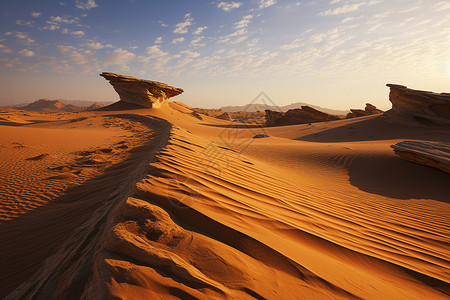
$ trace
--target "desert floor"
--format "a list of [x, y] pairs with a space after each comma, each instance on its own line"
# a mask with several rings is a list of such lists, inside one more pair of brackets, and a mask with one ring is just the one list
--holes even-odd
[[[0, 299], [104, 299], [116, 297], [126, 299], [253, 299], [449, 299], [450, 292], [450, 176], [445, 172], [406, 161], [395, 155], [389, 146], [405, 139], [450, 142], [450, 128], [445, 126], [397, 124], [379, 115], [330, 122], [267, 128], [205, 117], [201, 120], [192, 116], [189, 108], [178, 102], [159, 109], [138, 109], [120, 103], [99, 111], [72, 113], [37, 113], [6, 109], [0, 110]], [[269, 134], [267, 138], [252, 138], [257, 134]]]

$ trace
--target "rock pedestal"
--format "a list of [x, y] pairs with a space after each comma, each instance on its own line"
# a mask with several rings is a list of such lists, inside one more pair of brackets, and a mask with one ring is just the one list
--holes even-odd
[[114, 73], [104, 72], [99, 75], [108, 80], [118, 94], [122, 101], [135, 104], [146, 107], [153, 108], [158, 108], [167, 103], [169, 98], [173, 97], [182, 93], [183, 89], [173, 87], [161, 82], [139, 79], [134, 77], [121, 75]]

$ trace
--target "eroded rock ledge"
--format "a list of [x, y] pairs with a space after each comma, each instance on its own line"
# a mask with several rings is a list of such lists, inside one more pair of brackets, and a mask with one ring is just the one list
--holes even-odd
[[395, 153], [404, 159], [420, 164], [425, 165], [432, 167], [437, 168], [445, 172], [450, 173], [450, 145], [447, 143], [424, 141], [403, 141], [391, 146], [394, 150]]
[[423, 91], [410, 89], [405, 86], [393, 84], [387, 84], [390, 89], [389, 99], [392, 103], [392, 108], [389, 112], [389, 116], [402, 119], [419, 119], [426, 120], [433, 123], [441, 125], [450, 125], [450, 93], [435, 93], [427, 91]]
[[118, 94], [122, 101], [139, 105], [151, 108], [158, 108], [167, 103], [168, 99], [182, 93], [183, 89], [170, 86], [164, 83], [153, 81], [140, 79], [133, 77], [108, 72], [104, 72], [99, 75], [108, 80]]

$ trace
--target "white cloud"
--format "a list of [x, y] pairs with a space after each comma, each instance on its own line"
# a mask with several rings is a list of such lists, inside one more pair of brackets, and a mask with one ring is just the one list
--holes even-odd
[[131, 61], [135, 59], [136, 55], [124, 49], [118, 48], [111, 52], [108, 57], [106, 61], [106, 65], [113, 65], [124, 64]]
[[432, 8], [438, 11], [447, 10], [445, 9], [450, 9], [450, 2], [446, 1], [441, 1], [432, 6]]
[[245, 28], [241, 28], [228, 35], [221, 37], [218, 42], [221, 43], [226, 43], [230, 41], [233, 37], [235, 37], [243, 35], [247, 33], [247, 29]]
[[199, 27], [195, 30], [193, 34], [196, 35], [197, 35], [201, 34], [204, 30], [208, 28], [207, 26], [202, 26], [204, 27]]
[[313, 44], [322, 42], [327, 35], [328, 34], [322, 33], [318, 33], [311, 36], [311, 38], [309, 40], [310, 43], [314, 43]]
[[87, 10], [94, 8], [99, 6], [95, 3], [95, 0], [88, 0], [85, 2], [79, 1], [77, 0], [75, 6], [80, 9]]
[[71, 34], [79, 36], [84, 36], [85, 35], [84, 31], [72, 31]]
[[0, 52], [2, 52], [4, 54], [12, 54], [12, 52], [9, 48], [4, 45], [0, 44]]
[[185, 21], [180, 23], [177, 23], [173, 32], [174, 33], [180, 34], [184, 34], [188, 32], [188, 31], [187, 27], [191, 25], [194, 20], [191, 16], [190, 13], [186, 13], [184, 17]]
[[86, 34], [82, 31], [70, 31], [69, 29], [65, 28], [63, 28], [61, 32], [64, 34], [72, 34], [78, 36], [83, 36]]
[[146, 51], [149, 56], [149, 58], [157, 58], [165, 56], [169, 53], [165, 52], [164, 52], [161, 50], [159, 45], [155, 45], [147, 47]]
[[329, 9], [320, 13], [319, 12], [319, 16], [324, 16], [337, 15], [346, 13], [358, 10], [359, 8], [365, 4], [364, 2], [362, 3], [348, 4], [338, 7], [334, 9]]
[[354, 20], [354, 17], [348, 17], [344, 19], [340, 22], [342, 23], [343, 23], [343, 24], [351, 21]]
[[45, 21], [49, 24], [53, 24], [60, 23], [71, 24], [76, 23], [79, 21], [75, 18], [71, 18], [67, 16], [63, 17], [57, 16], [51, 16], [49, 20]]
[[285, 50], [287, 50], [299, 48], [303, 46], [302, 39], [299, 38], [294, 40], [291, 43], [287, 44], [281, 46], [280, 49]]
[[201, 47], [206, 45], [204, 43], [200, 43], [204, 38], [204, 36], [200, 36], [192, 40], [190, 44], [195, 47]]
[[16, 32], [15, 35], [15, 37], [23, 41], [27, 44], [31, 44], [35, 42], [34, 40], [28, 37], [27, 33], [20, 32]]
[[32, 21], [17, 20], [16, 23], [18, 25], [30, 26], [32, 25]]
[[259, 8], [261, 9], [266, 8], [275, 4], [276, 4], [276, 0], [260, 0], [259, 4]]
[[251, 18], [254, 16], [252, 15], [246, 15], [248, 16], [244, 16], [242, 20], [237, 22], [234, 24], [236, 29], [243, 28], [247, 27], [251, 21]]
[[238, 38], [235, 40], [230, 42], [230, 44], [237, 44], [242, 42], [248, 38], [248, 36], [242, 36]]
[[171, 41], [172, 44], [176, 44], [181, 43], [186, 39], [183, 37], [179, 37], [181, 38], [176, 38]]
[[32, 12], [31, 15], [32, 17], [37, 18], [42, 14], [39, 12]]
[[18, 52], [18, 53], [23, 56], [26, 57], [31, 57], [35, 56], [35, 53], [32, 51], [28, 49], [23, 49]]
[[229, 11], [232, 9], [241, 7], [242, 6], [242, 2], [219, 2], [217, 5], [217, 7], [222, 9], [223, 10], [228, 12]]
[[200, 54], [199, 52], [195, 52], [188, 50], [184, 50], [186, 51], [181, 51], [180, 53], [185, 55], [190, 58], [195, 58], [201, 55]]
[[159, 36], [159, 38], [158, 36], [154, 42], [156, 44], [161, 44], [162, 42], [162, 36]]
[[333, 0], [329, 3], [332, 5], [340, 2], [342, 0]]
[[114, 47], [110, 44], [108, 44], [104, 45], [98, 42], [94, 42], [90, 43], [86, 43], [86, 46], [92, 49], [99, 50], [97, 49], [109, 48]]

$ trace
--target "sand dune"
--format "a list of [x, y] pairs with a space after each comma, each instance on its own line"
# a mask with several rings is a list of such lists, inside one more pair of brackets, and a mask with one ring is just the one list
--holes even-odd
[[[1, 124], [2, 152], [1, 189], [2, 218], [0, 224], [1, 296], [7, 299], [109, 299], [192, 299], [447, 299], [450, 294], [450, 264], [449, 175], [439, 170], [405, 161], [395, 155], [389, 146], [405, 139], [423, 139], [450, 143], [449, 127], [409, 126], [397, 124], [379, 116], [320, 123], [268, 128], [244, 125], [206, 117], [201, 120], [191, 115], [188, 107], [178, 104], [158, 109], [136, 109], [120, 103], [97, 112], [25, 115], [21, 112], [9, 110], [1, 115], [7, 120], [21, 119]], [[255, 134], [268, 133], [268, 138], [252, 139]], [[26, 184], [27, 175], [36, 181]]]

